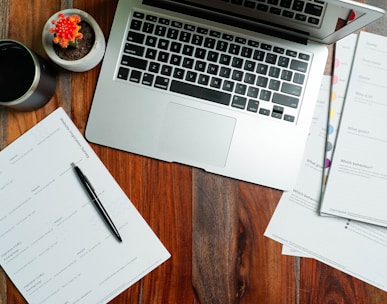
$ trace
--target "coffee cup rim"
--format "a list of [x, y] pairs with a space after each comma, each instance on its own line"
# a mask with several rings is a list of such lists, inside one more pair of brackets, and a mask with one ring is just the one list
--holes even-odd
[[27, 46], [20, 42], [16, 40], [12, 39], [0, 39], [0, 48], [2, 43], [6, 42], [13, 43], [21, 47], [26, 50], [32, 59], [34, 64], [35, 69], [34, 78], [31, 84], [25, 93], [16, 99], [11, 101], [1, 101], [0, 99], [0, 105], [12, 106], [15, 105], [19, 104], [27, 100], [34, 92], [37, 89], [40, 77], [40, 73], [41, 73], [39, 64], [38, 60], [36, 56]]

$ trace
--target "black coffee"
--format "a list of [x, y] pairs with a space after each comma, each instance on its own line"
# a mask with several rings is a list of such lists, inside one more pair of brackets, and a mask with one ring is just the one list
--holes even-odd
[[28, 91], [32, 84], [35, 76], [35, 69], [34, 62], [29, 52], [22, 47], [8, 43], [0, 44], [0, 102], [7, 102], [15, 100], [21, 97]]

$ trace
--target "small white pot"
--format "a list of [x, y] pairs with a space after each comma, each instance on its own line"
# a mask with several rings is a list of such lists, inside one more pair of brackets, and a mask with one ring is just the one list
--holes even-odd
[[[75, 72], [82, 72], [90, 70], [96, 66], [102, 59], [104, 55], [105, 51], [106, 44], [103, 32], [93, 17], [87, 13], [81, 10], [77, 9], [66, 9], [55, 13], [55, 14], [50, 17], [44, 26], [42, 34], [42, 41], [43, 47], [45, 51], [48, 56], [54, 63], [63, 68]], [[95, 42], [92, 48], [88, 54], [84, 57], [80, 59], [71, 61], [60, 58], [55, 52], [53, 46], [53, 34], [48, 30], [53, 27], [51, 20], [56, 19], [59, 13], [61, 13], [65, 16], [76, 14], [80, 16], [81, 20], [85, 21], [90, 24], [94, 31], [95, 35]]]

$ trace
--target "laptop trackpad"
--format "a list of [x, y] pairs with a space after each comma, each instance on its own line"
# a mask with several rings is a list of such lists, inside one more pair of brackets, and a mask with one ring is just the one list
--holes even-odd
[[164, 155], [165, 153], [170, 160], [185, 163], [195, 162], [211, 165], [225, 167], [236, 121], [235, 118], [230, 117], [173, 103], [169, 103], [165, 115], [161, 130], [159, 149]]

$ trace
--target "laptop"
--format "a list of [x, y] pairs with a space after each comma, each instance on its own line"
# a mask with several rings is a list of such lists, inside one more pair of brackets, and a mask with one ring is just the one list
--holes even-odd
[[327, 57], [326, 46], [383, 16], [383, 10], [352, 1], [340, 0], [119, 0], [88, 120], [85, 135], [90, 142], [169, 162], [181, 163], [221, 175], [282, 190], [291, 190], [297, 177]]

